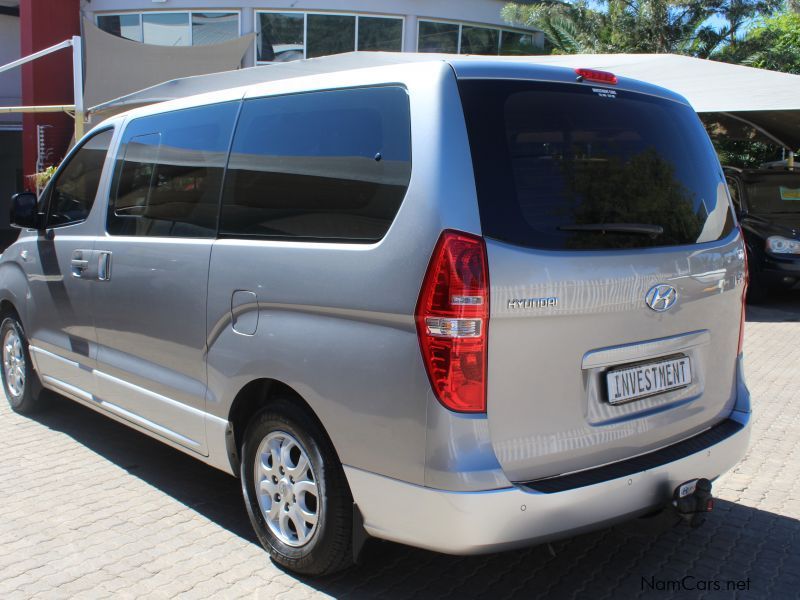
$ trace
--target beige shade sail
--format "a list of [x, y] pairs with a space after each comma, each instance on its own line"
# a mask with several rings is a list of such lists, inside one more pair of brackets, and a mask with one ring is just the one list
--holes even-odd
[[92, 107], [108, 101], [173, 79], [238, 69], [247, 50], [253, 47], [255, 34], [251, 33], [223, 43], [197, 46], [163, 46], [140, 43], [112, 35], [100, 29], [84, 18], [83, 29], [85, 71], [84, 90], [85, 106]]
[[[708, 124], [717, 123], [717, 129], [727, 135], [745, 131], [739, 124], [746, 124], [756, 128], [767, 137], [793, 150], [800, 148], [800, 76], [671, 54], [595, 54], [510, 57], [492, 57], [499, 62], [524, 62], [576, 68], [580, 67], [601, 69], [673, 90], [684, 96]], [[238, 70], [233, 72], [208, 74], [172, 80], [116, 99], [94, 109], [98, 115], [107, 116], [132, 107], [233, 87], [329, 72], [394, 64], [447, 59], [458, 61], [487, 59], [460, 55], [354, 52], [344, 54]]]

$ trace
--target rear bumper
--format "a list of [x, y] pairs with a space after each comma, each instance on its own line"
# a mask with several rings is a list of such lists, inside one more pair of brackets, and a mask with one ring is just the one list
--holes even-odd
[[520, 486], [480, 492], [451, 492], [416, 486], [350, 467], [344, 468], [354, 497], [364, 518], [365, 528], [371, 536], [450, 554], [478, 554], [504, 550], [570, 536], [640, 515], [666, 504], [679, 484], [693, 478], [705, 477], [713, 480], [734, 466], [745, 454], [750, 435], [749, 412], [734, 411], [730, 418], [744, 425], [738, 431], [708, 447], [662, 465], [589, 485], [552, 493], [546, 493]]

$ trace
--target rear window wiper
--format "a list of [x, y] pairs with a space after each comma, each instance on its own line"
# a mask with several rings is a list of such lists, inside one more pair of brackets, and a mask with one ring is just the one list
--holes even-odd
[[626, 233], [644, 235], [648, 235], [654, 237], [663, 234], [664, 230], [662, 226], [656, 225], [632, 223], [597, 223], [593, 224], [577, 224], [560, 226], [556, 229], [563, 231], [588, 232], [613, 233]]

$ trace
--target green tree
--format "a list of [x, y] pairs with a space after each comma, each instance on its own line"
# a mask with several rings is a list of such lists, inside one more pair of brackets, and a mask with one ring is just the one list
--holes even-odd
[[[509, 22], [536, 27], [544, 31], [551, 52], [562, 54], [581, 53], [676, 53], [707, 57], [718, 51], [720, 47], [738, 43], [744, 29], [758, 16], [769, 13], [781, 5], [781, 0], [714, 0], [710, 2], [697, 0], [608, 0], [597, 2], [585, 0], [562, 1], [546, 0], [535, 4], [525, 5], [510, 3], [503, 8], [502, 15]], [[707, 21], [714, 16], [722, 25], [712, 26]]]
[[755, 67], [791, 73], [800, 74], [800, 12], [788, 12], [766, 18], [750, 31], [745, 40], [745, 49], [748, 53], [743, 60], [744, 64]]

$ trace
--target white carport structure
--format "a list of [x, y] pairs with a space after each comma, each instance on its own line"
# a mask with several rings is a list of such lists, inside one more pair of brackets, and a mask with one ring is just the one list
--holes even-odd
[[[732, 136], [741, 136], [742, 125], [751, 126], [790, 151], [800, 149], [800, 76], [670, 54], [613, 54], [609, 55], [565, 55], [492, 58], [498, 60], [601, 69], [671, 89], [685, 96], [695, 109], [708, 122], [715, 122]], [[172, 80], [90, 108], [94, 121], [133, 107], [210, 91], [256, 83], [348, 69], [444, 58], [444, 55], [418, 54], [364, 53], [355, 52], [339, 55]], [[459, 60], [470, 60], [470, 56], [457, 56]]]

